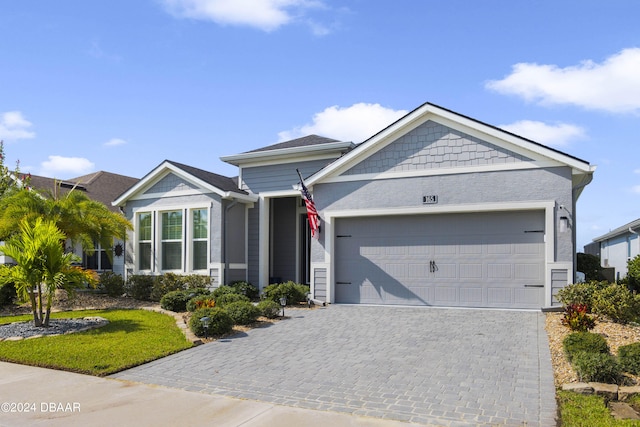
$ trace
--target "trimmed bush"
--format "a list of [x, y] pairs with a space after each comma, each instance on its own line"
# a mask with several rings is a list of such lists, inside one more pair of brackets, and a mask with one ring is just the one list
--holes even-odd
[[200, 288], [197, 289], [192, 289], [173, 291], [169, 292], [162, 297], [160, 302], [162, 309], [178, 312], [182, 312], [187, 311], [187, 302], [196, 296], [208, 294], [207, 290]]
[[213, 279], [206, 275], [191, 274], [189, 275], [181, 276], [186, 289], [207, 289], [211, 287]]
[[246, 296], [234, 293], [227, 293], [220, 296], [216, 298], [214, 296], [217, 306], [221, 307], [225, 307], [232, 303], [241, 301], [246, 302], [251, 301]]
[[[189, 328], [197, 337], [212, 336], [218, 336], [231, 332], [233, 325], [233, 321], [226, 311], [217, 307], [212, 308], [204, 308], [196, 310], [192, 315], [189, 321]], [[209, 323], [206, 331], [200, 319], [204, 317], [209, 317]]]
[[612, 284], [604, 288], [598, 290], [593, 294], [592, 301], [592, 311], [597, 314], [608, 317], [615, 322], [624, 324], [637, 319], [640, 306], [640, 301], [626, 286], [617, 284]]
[[193, 312], [200, 308], [204, 306], [210, 307], [216, 305], [210, 302], [214, 300], [211, 293], [207, 292], [196, 296], [189, 299], [186, 304], [186, 311]]
[[568, 361], [572, 362], [575, 355], [581, 352], [594, 353], [609, 354], [610, 350], [605, 338], [598, 334], [587, 332], [575, 332], [568, 335], [563, 341], [563, 345]]
[[114, 273], [111, 271], [106, 271], [101, 274], [99, 279], [99, 283], [98, 285], [100, 289], [104, 290], [107, 295], [113, 297], [118, 297], [122, 296], [125, 292], [125, 288], [124, 281], [121, 275]]
[[226, 285], [222, 285], [212, 291], [211, 294], [214, 298], [218, 298], [222, 296], [222, 295], [233, 294], [241, 294], [236, 289], [230, 286]]
[[591, 282], [571, 284], [558, 291], [556, 297], [563, 305], [568, 306], [580, 304], [581, 305], [586, 305], [590, 311], [592, 307], [592, 299], [595, 292], [610, 285], [605, 281], [600, 282], [596, 281], [589, 281]]
[[579, 351], [574, 355], [572, 364], [578, 375], [580, 381], [587, 382], [618, 383], [621, 377], [621, 369], [617, 359], [610, 354], [604, 353], [598, 353]]
[[256, 322], [261, 313], [259, 309], [250, 302], [248, 301], [235, 301], [237, 302], [232, 302], [224, 306], [224, 308], [232, 319], [234, 324], [241, 325], [247, 325]]
[[151, 292], [153, 288], [154, 280], [154, 276], [146, 275], [133, 275], [129, 276], [127, 282], [125, 286], [125, 290], [128, 295], [135, 299], [145, 301], [151, 301]]
[[260, 311], [263, 316], [270, 319], [277, 318], [281, 310], [281, 306], [274, 301], [265, 299], [261, 301], [257, 304], [257, 307]]
[[166, 273], [160, 276], [155, 276], [153, 287], [150, 297], [152, 301], [160, 301], [161, 299], [166, 293], [177, 290], [183, 290], [199, 288], [205, 288], [210, 284], [210, 279], [208, 276], [196, 275], [181, 275], [173, 273]]
[[289, 282], [277, 284], [271, 284], [264, 289], [264, 297], [277, 303], [278, 303], [281, 297], [287, 297], [287, 305], [295, 305], [301, 302], [306, 302], [306, 296], [309, 292], [309, 286], [296, 283], [289, 281]]
[[588, 314], [588, 308], [586, 304], [573, 304], [565, 307], [564, 316], [561, 323], [573, 331], [585, 332], [595, 327], [595, 319]]
[[17, 295], [14, 283], [7, 283], [0, 286], [0, 307], [8, 306], [13, 304], [17, 298]]
[[251, 300], [254, 301], [259, 299], [259, 289], [255, 286], [249, 283], [242, 281], [234, 282], [229, 286], [232, 288], [238, 293], [244, 295]]
[[636, 342], [631, 344], [619, 347], [618, 352], [618, 358], [622, 371], [630, 373], [634, 375], [640, 375], [640, 342]]
[[626, 277], [628, 282], [629, 289], [636, 292], [640, 291], [640, 255], [639, 255], [632, 259], [627, 262], [627, 266], [628, 272]]

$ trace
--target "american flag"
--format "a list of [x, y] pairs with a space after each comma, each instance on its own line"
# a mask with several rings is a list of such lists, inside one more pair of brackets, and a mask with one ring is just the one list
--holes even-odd
[[315, 238], [319, 238], [319, 217], [312, 196], [305, 185], [300, 172], [296, 170], [300, 178], [301, 189], [300, 187], [301, 194], [306, 206], [308, 219], [312, 235]]

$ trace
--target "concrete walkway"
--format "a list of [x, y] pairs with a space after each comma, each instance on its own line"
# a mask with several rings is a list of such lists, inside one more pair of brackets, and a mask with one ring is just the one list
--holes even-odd
[[[501, 425], [555, 426], [555, 390], [543, 314], [539, 312], [333, 305], [327, 309], [288, 311], [291, 318], [276, 324], [191, 349], [148, 364], [113, 375], [114, 378], [196, 392], [194, 401], [209, 395], [238, 398], [257, 403], [309, 410], [308, 416], [314, 419], [318, 414], [351, 415], [354, 422], [367, 417], [438, 426]], [[167, 406], [178, 407], [176, 402], [168, 401]], [[310, 425], [307, 419], [299, 425]]]

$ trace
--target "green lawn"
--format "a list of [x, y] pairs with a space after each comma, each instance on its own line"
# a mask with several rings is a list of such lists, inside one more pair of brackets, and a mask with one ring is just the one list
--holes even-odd
[[[557, 396], [558, 400], [558, 404], [562, 427], [623, 427], [640, 426], [640, 421], [626, 420], [617, 420], [613, 418], [602, 397], [594, 395], [583, 395], [578, 393], [566, 391], [558, 391]], [[634, 405], [640, 403], [640, 397], [634, 397], [629, 403]]]
[[[163, 314], [145, 310], [87, 310], [68, 312], [52, 313], [51, 318], [73, 318], [91, 316], [100, 316], [108, 319], [110, 323], [103, 327], [85, 332], [15, 341], [0, 341], [0, 360], [4, 361], [76, 372], [100, 376], [108, 375], [192, 347], [192, 343], [188, 341], [177, 326], [173, 317]], [[30, 314], [22, 316], [0, 317], [0, 324], [33, 319]]]

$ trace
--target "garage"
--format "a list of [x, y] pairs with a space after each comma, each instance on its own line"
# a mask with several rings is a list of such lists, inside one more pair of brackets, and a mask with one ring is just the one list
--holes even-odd
[[367, 304], [513, 308], [539, 308], [544, 306], [545, 264], [545, 215], [543, 210], [522, 211], [351, 217], [336, 218], [335, 235], [335, 303]]

